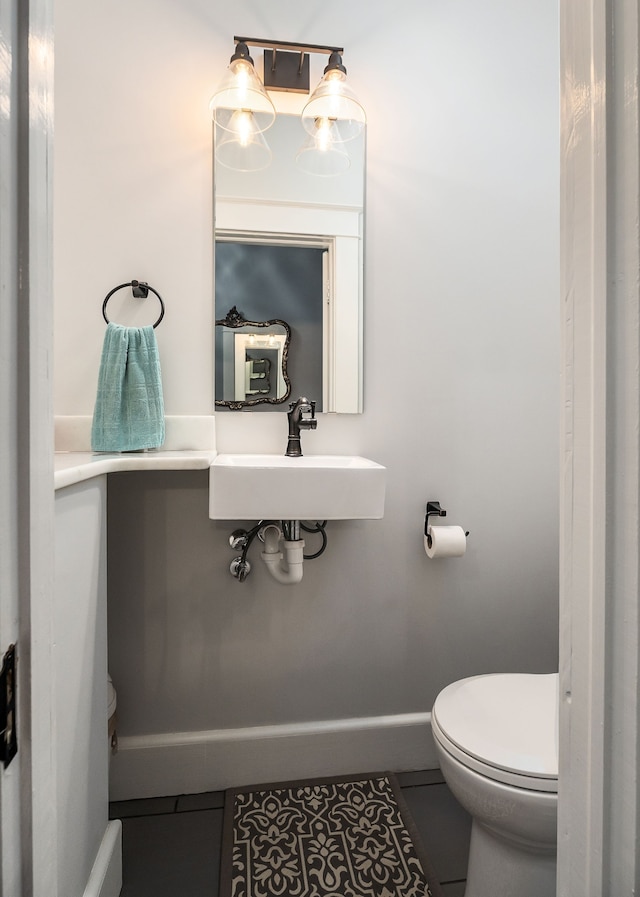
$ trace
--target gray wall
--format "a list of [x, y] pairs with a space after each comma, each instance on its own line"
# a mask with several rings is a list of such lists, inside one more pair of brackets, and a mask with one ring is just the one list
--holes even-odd
[[[110, 287], [134, 276], [160, 286], [168, 311], [159, 332], [167, 414], [208, 414], [213, 407], [212, 360], [211, 131], [206, 104], [230, 56], [236, 32], [343, 45], [349, 74], [368, 112], [365, 256], [365, 412], [359, 416], [322, 415], [316, 432], [305, 434], [307, 450], [361, 453], [388, 466], [387, 506], [383, 521], [331, 523], [327, 553], [306, 565], [301, 586], [280, 589], [259, 567], [242, 586], [228, 575], [230, 526], [207, 520], [207, 477], [196, 473], [115, 475], [110, 486], [110, 669], [118, 685], [122, 735], [428, 710], [440, 687], [462, 676], [501, 670], [549, 671], [557, 668], [557, 521], [559, 398], [557, 10], [555, 0], [461, 0], [437, 5], [411, 0], [398, 4], [240, 0], [230, 8], [194, 0], [116, 0], [107, 7], [58, 0], [56, 79], [56, 411], [61, 414], [91, 414], [103, 329], [99, 304]], [[284, 450], [287, 418], [277, 415], [218, 415], [220, 450]], [[471, 535], [464, 560], [431, 562], [421, 549], [425, 500], [437, 498]], [[387, 62], [396, 51], [403, 64]]]

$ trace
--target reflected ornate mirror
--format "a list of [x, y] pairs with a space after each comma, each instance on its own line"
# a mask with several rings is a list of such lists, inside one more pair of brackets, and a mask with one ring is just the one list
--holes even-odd
[[289, 325], [284, 320], [248, 321], [234, 305], [223, 319], [216, 320], [215, 348], [216, 352], [216, 384], [215, 405], [236, 410], [264, 403], [275, 405], [284, 403], [292, 391], [287, 365], [291, 333]]
[[[355, 413], [362, 411], [363, 232], [364, 200], [365, 134], [345, 145], [349, 155], [349, 169], [329, 178], [305, 173], [296, 162], [296, 156], [306, 136], [298, 114], [278, 113], [275, 124], [265, 133], [272, 155], [269, 167], [261, 171], [233, 171], [215, 160], [214, 173], [215, 207], [215, 296], [217, 324], [234, 304], [253, 320], [286, 319], [293, 333], [289, 369], [292, 392], [317, 400], [317, 411]], [[290, 271], [301, 268], [297, 258], [308, 260], [307, 273], [301, 277], [306, 289], [283, 289], [274, 247], [292, 250], [285, 267]], [[265, 273], [257, 287], [257, 265], [238, 260], [249, 244], [270, 254], [262, 269]], [[216, 358], [216, 405], [232, 409], [236, 400], [218, 382], [222, 369]], [[279, 410], [280, 401], [249, 396], [243, 408], [257, 405], [256, 410]], [[312, 300], [305, 290], [320, 279]], [[268, 298], [269, 289], [278, 296], [275, 303]], [[216, 354], [220, 342], [216, 333]]]

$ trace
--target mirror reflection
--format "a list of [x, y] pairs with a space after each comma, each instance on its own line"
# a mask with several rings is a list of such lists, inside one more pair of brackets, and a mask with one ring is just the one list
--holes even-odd
[[[364, 134], [345, 145], [349, 154], [349, 168], [329, 177], [306, 173], [295, 161], [305, 137], [298, 115], [279, 114], [267, 134], [273, 159], [264, 171], [236, 171], [215, 161], [215, 286], [216, 318], [219, 322], [234, 304], [247, 318], [256, 321], [279, 319], [286, 321], [292, 333], [288, 367], [294, 393], [316, 399], [318, 411], [356, 413], [362, 410], [362, 239], [364, 200]], [[216, 360], [216, 403], [232, 401], [217, 383], [221, 368]], [[262, 402], [256, 410], [281, 410], [275, 402]], [[258, 404], [252, 397], [247, 402]]]
[[250, 321], [234, 305], [224, 318], [216, 321], [216, 405], [237, 410], [245, 407], [262, 403], [279, 404], [284, 403], [291, 393], [291, 385], [287, 370], [288, 357], [291, 332], [288, 324], [282, 320]]
[[[267, 243], [258, 238], [239, 240], [234, 235], [216, 240], [216, 315], [224, 314], [231, 304], [249, 320], [260, 321], [276, 319], [287, 322], [291, 337], [287, 360], [289, 377], [296, 392], [317, 397], [319, 411], [322, 407], [323, 381], [323, 305], [322, 301], [326, 250], [320, 246], [300, 244], [299, 240], [279, 244]], [[220, 342], [216, 326], [216, 398], [229, 400], [228, 387], [219, 395], [219, 381], [223, 369], [229, 369], [229, 339], [225, 348]], [[279, 404], [274, 401], [259, 410], [269, 410], [269, 405]], [[270, 393], [269, 398], [280, 398]]]

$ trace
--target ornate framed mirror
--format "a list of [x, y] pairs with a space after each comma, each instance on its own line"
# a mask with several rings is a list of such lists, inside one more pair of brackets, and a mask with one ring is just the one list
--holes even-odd
[[216, 360], [216, 382], [215, 405], [233, 410], [239, 410], [261, 404], [279, 405], [285, 402], [291, 394], [291, 384], [287, 369], [291, 332], [289, 325], [283, 320], [249, 321], [234, 305], [224, 318], [216, 320], [215, 346]]

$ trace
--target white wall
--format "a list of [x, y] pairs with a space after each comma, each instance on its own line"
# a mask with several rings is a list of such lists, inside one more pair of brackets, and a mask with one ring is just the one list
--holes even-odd
[[[242, 0], [226, 8], [194, 0], [115, 0], [108, 7], [58, 0], [56, 8], [56, 164], [55, 173], [56, 413], [91, 414], [104, 325], [99, 306], [111, 286], [134, 277], [150, 281], [166, 299], [167, 315], [158, 330], [168, 414], [208, 414], [213, 406], [212, 370], [211, 131], [207, 102], [229, 59], [234, 33], [343, 45], [349, 75], [368, 113], [365, 272], [365, 414], [321, 417], [317, 432], [306, 434], [307, 450], [363, 453], [388, 466], [388, 496], [384, 521], [330, 524], [328, 551], [306, 566], [302, 586], [280, 589], [258, 568], [242, 586], [229, 576], [228, 526], [206, 520], [206, 478], [134, 475], [113, 489], [111, 509], [121, 522], [110, 623], [111, 671], [118, 685], [121, 734], [128, 735], [426, 711], [440, 688], [459, 677], [494, 670], [548, 671], [557, 668], [558, 268], [558, 114], [557, 3], [553, 0], [389, 4]], [[282, 415], [218, 414], [218, 449], [279, 450], [284, 448], [286, 421]], [[469, 550], [462, 561], [429, 562], [421, 548], [425, 500], [439, 499], [453, 521], [470, 529]]]

